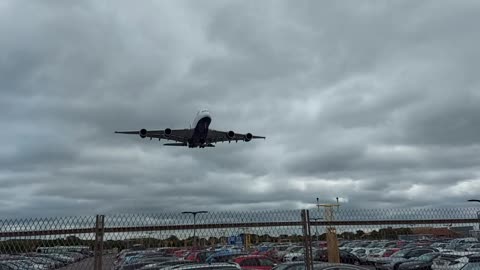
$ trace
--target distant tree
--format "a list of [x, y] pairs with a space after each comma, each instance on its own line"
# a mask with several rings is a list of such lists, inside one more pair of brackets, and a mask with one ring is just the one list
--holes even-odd
[[357, 230], [355, 236], [355, 238], [359, 239], [363, 237], [365, 234], [366, 233], [362, 230]]
[[342, 237], [341, 238], [349, 240], [355, 239], [355, 235], [356, 237], [355, 233], [349, 232], [344, 232], [338, 236]]

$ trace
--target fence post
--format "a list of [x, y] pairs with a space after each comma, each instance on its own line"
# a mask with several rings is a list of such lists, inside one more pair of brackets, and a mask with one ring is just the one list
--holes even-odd
[[94, 270], [102, 270], [103, 256], [103, 249], [104, 227], [104, 215], [97, 215], [96, 218], [95, 237], [94, 258]]
[[312, 249], [311, 236], [310, 223], [309, 210], [307, 210], [303, 209], [301, 213], [304, 239], [304, 247], [305, 249], [304, 258], [306, 270], [313, 270], [313, 262]]

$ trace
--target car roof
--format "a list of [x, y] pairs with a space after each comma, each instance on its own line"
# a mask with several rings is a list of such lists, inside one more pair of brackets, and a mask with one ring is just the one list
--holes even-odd
[[337, 263], [321, 263], [319, 264], [314, 264], [314, 269], [319, 270], [326, 269], [326, 270], [331, 268], [336, 270], [337, 269], [333, 267], [337, 267], [342, 266], [342, 268], [353, 269], [364, 270], [368, 270], [368, 268], [360, 267], [362, 266], [357, 266], [349, 264]]
[[230, 268], [234, 267], [235, 268], [239, 268], [236, 264], [232, 263], [214, 263], [208, 264], [210, 263], [205, 263], [203, 264], [197, 264], [187, 265], [183, 265], [179, 267], [175, 267], [176, 270], [181, 269], [186, 269], [184, 270], [201, 268], [218, 267], [226, 267]]
[[261, 257], [265, 258], [268, 256], [262, 255], [258, 255], [255, 254], [251, 255], [243, 255], [236, 257], [239, 258], [252, 258]]
[[470, 252], [458, 251], [454, 251], [452, 252], [444, 252], [441, 254], [448, 255], [453, 255], [464, 256], [475, 255], [479, 253], [477, 252]]

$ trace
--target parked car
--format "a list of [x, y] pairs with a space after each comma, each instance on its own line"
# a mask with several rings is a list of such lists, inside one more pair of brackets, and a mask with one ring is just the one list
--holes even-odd
[[434, 260], [442, 254], [435, 252], [432, 253], [428, 253], [415, 258], [412, 258], [407, 261], [400, 264], [398, 270], [421, 270], [425, 269], [426, 270], [430, 270]]
[[176, 267], [181, 265], [194, 264], [196, 263], [192, 261], [180, 260], [176, 260], [174, 261], [158, 262], [150, 263], [138, 269], [143, 270], [154, 270], [165, 269], [165, 270], [170, 267]]
[[325, 264], [320, 264], [314, 265], [313, 269], [316, 270], [368, 270], [368, 269], [363, 267], [354, 265], [346, 264], [339, 264], [323, 263]]
[[[287, 262], [279, 264], [273, 267], [272, 270], [304, 270], [306, 269], [304, 261], [297, 261], [293, 262]], [[324, 264], [320, 262], [313, 262], [314, 266], [318, 265], [319, 264]]]
[[449, 253], [444, 253], [440, 256], [434, 260], [432, 266], [431, 265], [432, 270], [457, 270], [461, 269], [465, 266], [470, 262], [476, 262], [480, 261], [480, 254], [473, 252], [451, 252]]
[[284, 256], [283, 259], [283, 261], [288, 262], [288, 261], [292, 261], [303, 260], [304, 255], [305, 251], [306, 250], [302, 247], [297, 248], [299, 249], [292, 249], [292, 251]]
[[241, 270], [240, 266], [238, 264], [230, 263], [212, 263], [210, 264], [196, 264], [186, 265], [173, 268], [176, 270]]
[[[340, 250], [339, 254], [340, 256], [340, 262], [345, 264], [349, 264], [360, 265], [361, 263], [359, 258], [353, 254]], [[325, 250], [316, 250], [316, 251], [313, 255], [313, 260], [315, 261], [319, 261], [328, 262], [328, 250], [324, 249]]]
[[232, 261], [237, 264], [243, 269], [268, 270], [271, 270], [276, 264], [277, 263], [270, 258], [266, 256], [262, 255], [247, 255], [245, 256], [239, 256], [233, 259]]
[[194, 262], [201, 263], [205, 263], [207, 258], [211, 255], [215, 253], [214, 251], [192, 251], [184, 257], [184, 260], [192, 261]]
[[404, 249], [400, 250], [389, 257], [378, 260], [375, 263], [375, 268], [378, 270], [396, 270], [399, 265], [404, 262], [412, 258], [419, 257], [425, 254], [434, 252], [438, 252], [438, 250], [431, 248], [414, 248], [410, 249]]
[[285, 254], [281, 259], [281, 260], [285, 262], [288, 261], [295, 261], [298, 257], [302, 257], [304, 253], [304, 247], [300, 246], [293, 246], [295, 247], [288, 248]]

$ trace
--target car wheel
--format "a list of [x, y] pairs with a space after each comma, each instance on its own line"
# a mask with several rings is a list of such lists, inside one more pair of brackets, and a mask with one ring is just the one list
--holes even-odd
[[361, 264], [359, 260], [356, 260], [352, 263], [355, 265], [359, 266]]

